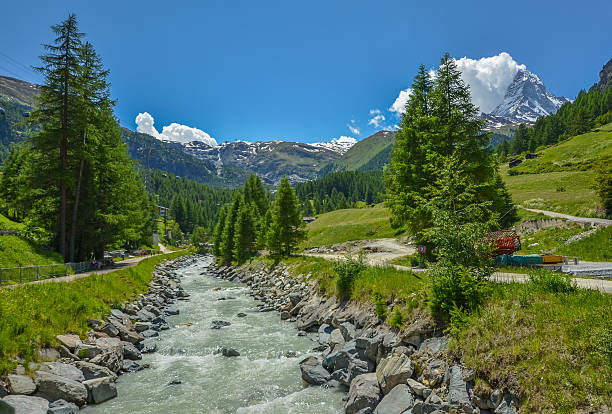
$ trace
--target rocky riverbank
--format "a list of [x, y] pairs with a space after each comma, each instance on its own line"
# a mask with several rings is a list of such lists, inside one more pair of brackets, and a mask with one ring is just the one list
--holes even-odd
[[142, 354], [156, 351], [156, 345], [146, 339], [158, 336], [160, 332], [169, 328], [164, 316], [178, 314], [177, 301], [188, 300], [189, 295], [181, 288], [179, 276], [174, 271], [197, 260], [191, 256], [183, 256], [156, 266], [147, 295], [140, 295], [134, 302], [122, 304], [121, 309], [113, 309], [105, 321], [89, 319], [88, 324], [90, 329], [85, 340], [71, 333], [56, 336], [60, 344], [58, 349], [49, 348], [41, 351], [41, 359], [54, 362], [31, 363], [26, 367], [21, 364], [12, 372], [0, 380], [0, 413], [33, 414], [75, 414], [86, 404], [99, 404], [117, 396], [116, 382], [118, 375], [147, 368], [146, 364], [139, 364]]
[[373, 307], [353, 302], [344, 302], [320, 294], [317, 284], [312, 275], [292, 275], [284, 264], [268, 267], [263, 261], [239, 267], [210, 267], [210, 272], [217, 277], [247, 284], [253, 297], [263, 302], [259, 311], [278, 311], [282, 320], [295, 323], [299, 335], [307, 335], [317, 343], [315, 349], [320, 354], [306, 358], [299, 363], [304, 382], [313, 386], [344, 387], [347, 392], [345, 404], [346, 413], [408, 414], [451, 413], [511, 414], [518, 412], [519, 400], [503, 390], [495, 390], [483, 385], [475, 386], [475, 373], [451, 357], [446, 349], [449, 339], [438, 332], [434, 321], [426, 317], [416, 320], [400, 331], [393, 330], [375, 315]]

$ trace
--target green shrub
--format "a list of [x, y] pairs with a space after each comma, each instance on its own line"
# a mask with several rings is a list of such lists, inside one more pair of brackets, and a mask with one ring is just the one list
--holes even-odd
[[399, 306], [395, 306], [393, 310], [393, 312], [390, 318], [389, 323], [390, 325], [400, 329], [404, 326], [405, 320], [404, 316], [399, 308]]
[[576, 291], [577, 289], [576, 285], [572, 282], [572, 277], [566, 274], [557, 273], [546, 270], [538, 270], [529, 273], [530, 282], [530, 286], [539, 291], [553, 293], [553, 294], [564, 293], [570, 293]]
[[375, 312], [377, 316], [381, 319], [385, 319], [387, 315], [387, 307], [386, 302], [383, 296], [380, 292], [376, 291], [374, 291], [372, 295], [372, 298], [375, 305]]
[[359, 275], [362, 272], [367, 268], [364, 262], [363, 254], [361, 252], [356, 258], [350, 255], [348, 255], [345, 261], [337, 261], [334, 266], [334, 270], [338, 274], [337, 285], [337, 292], [342, 297], [348, 298], [351, 294], [354, 281]]
[[457, 310], [468, 312], [477, 309], [482, 303], [486, 295], [486, 286], [485, 282], [474, 274], [469, 269], [459, 265], [447, 265], [434, 265], [430, 271], [432, 278], [432, 292], [431, 307], [434, 312], [451, 315], [451, 311], [457, 312]]

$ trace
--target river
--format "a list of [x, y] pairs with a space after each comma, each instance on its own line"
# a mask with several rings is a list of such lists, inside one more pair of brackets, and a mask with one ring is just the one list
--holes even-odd
[[[189, 301], [178, 301], [180, 315], [166, 317], [171, 329], [160, 332], [160, 337], [149, 339], [157, 342], [158, 352], [143, 356], [142, 364], [149, 363], [151, 367], [140, 372], [121, 375], [117, 383], [118, 397], [99, 405], [89, 406], [82, 411], [87, 414], [114, 413], [172, 414], [177, 413], [279, 413], [322, 414], [343, 412], [342, 392], [313, 386], [307, 387], [302, 382], [298, 363], [316, 344], [306, 337], [299, 337], [293, 324], [282, 322], [276, 312], [257, 312], [257, 302], [248, 295], [248, 287], [201, 274], [211, 258], [205, 258], [178, 271], [183, 277], [180, 283], [191, 296]], [[220, 346], [233, 347], [241, 353], [239, 357], [224, 357], [214, 352]], [[218, 330], [210, 329], [212, 320], [230, 321], [231, 325]], [[240, 311], [246, 313], [247, 317], [236, 317]], [[216, 300], [222, 297], [234, 297], [227, 300]], [[181, 381], [176, 385], [169, 385], [173, 381]]]

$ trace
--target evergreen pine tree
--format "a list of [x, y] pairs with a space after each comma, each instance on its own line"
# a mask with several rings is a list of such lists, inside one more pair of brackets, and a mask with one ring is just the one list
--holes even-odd
[[253, 217], [252, 212], [251, 214], [253, 204], [244, 202], [241, 206], [235, 223], [233, 249], [233, 255], [238, 263], [242, 263], [253, 254], [253, 244], [256, 238], [256, 234]]
[[283, 177], [277, 191], [276, 199], [272, 208], [272, 221], [267, 236], [267, 245], [272, 254], [289, 256], [291, 252], [305, 236], [304, 225], [299, 208], [299, 204], [294, 191], [286, 176]]
[[219, 218], [214, 230], [213, 237], [213, 254], [218, 257], [221, 256], [221, 247], [223, 231], [225, 227], [226, 218], [228, 210], [228, 208], [225, 204], [221, 209], [219, 214]]
[[225, 223], [221, 239], [220, 253], [224, 263], [231, 263], [234, 258], [234, 244], [235, 226], [240, 208], [243, 203], [243, 195], [237, 192], [226, 216]]

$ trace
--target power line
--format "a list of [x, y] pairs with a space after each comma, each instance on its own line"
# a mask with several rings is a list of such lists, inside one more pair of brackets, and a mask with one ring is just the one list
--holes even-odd
[[0, 50], [0, 55], [4, 56], [7, 59], [12, 62], [13, 62], [13, 64], [18, 66], [27, 71], [34, 73], [34, 72], [30, 66], [23, 63], [16, 59], [1, 51]]

